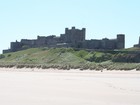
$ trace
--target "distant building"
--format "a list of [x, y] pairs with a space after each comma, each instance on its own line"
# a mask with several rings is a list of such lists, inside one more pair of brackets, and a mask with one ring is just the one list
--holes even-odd
[[45, 36], [37, 36], [37, 39], [31, 39], [33, 40], [25, 39], [21, 39], [21, 41], [20, 42], [16, 41], [17, 42], [11, 42], [11, 44], [10, 49], [6, 50], [3, 50], [3, 53], [13, 52], [29, 48], [40, 47], [69, 47], [76, 48], [93, 49], [99, 49], [108, 50], [121, 49], [125, 48], [125, 35], [123, 34], [118, 34], [116, 39], [112, 39], [104, 38], [100, 40], [95, 39], [87, 40], [85, 38], [86, 34], [86, 30], [85, 28], [79, 29], [74, 28], [76, 27], [72, 27], [72, 29], [65, 28], [65, 33], [60, 35], [60, 37], [56, 37], [55, 35]]

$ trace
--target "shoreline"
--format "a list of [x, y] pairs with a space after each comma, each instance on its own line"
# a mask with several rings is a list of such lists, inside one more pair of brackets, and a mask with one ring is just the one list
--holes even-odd
[[19, 72], [17, 71], [22, 72], [61, 72], [59, 73], [64, 72], [70, 73], [71, 71], [73, 73], [74, 72], [89, 73], [103, 73], [101, 74], [108, 73], [114, 73], [112, 72], [117, 73], [140, 73], [140, 71], [135, 69], [129, 70], [109, 70], [105, 69], [101, 70], [93, 70], [87, 69], [83, 70], [79, 69], [71, 69], [69, 70], [65, 69], [51, 68], [46, 69], [38, 68], [19, 68], [13, 67], [9, 68], [5, 67], [0, 67], [0, 71], [12, 71], [10, 72], [15, 71]]

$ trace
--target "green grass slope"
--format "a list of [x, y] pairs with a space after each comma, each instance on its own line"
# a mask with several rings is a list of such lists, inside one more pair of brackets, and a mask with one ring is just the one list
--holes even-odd
[[138, 53], [127, 53], [125, 52], [136, 51], [133, 49], [127, 49], [123, 51], [122, 50], [120, 51], [114, 52], [116, 51], [92, 51], [80, 50], [69, 48], [49, 48], [51, 49], [45, 48], [30, 48], [30, 49], [14, 52], [0, 55], [0, 67], [15, 67], [19, 68], [28, 67], [33, 68], [31, 67], [44, 68], [53, 68], [68, 69], [72, 69], [70, 68], [76, 69], [78, 68], [82, 70], [85, 69], [93, 69], [100, 70], [104, 69], [115, 70], [113, 69], [120, 70], [128, 70], [135, 69], [139, 70], [140, 68], [140, 54]]
[[74, 65], [72, 66], [80, 65], [84, 64], [86, 62], [83, 58], [79, 57], [73, 49], [65, 49], [61, 48], [63, 49], [55, 48], [50, 49], [44, 48], [32, 48], [30, 49], [29, 49], [21, 51], [11, 53], [3, 54], [0, 55], [1, 56], [0, 59], [0, 65], [2, 66], [6, 65], [11, 66], [19, 65], [30, 66], [49, 66], [47, 67], [52, 66], [61, 67], [69, 65], [68, 66]]

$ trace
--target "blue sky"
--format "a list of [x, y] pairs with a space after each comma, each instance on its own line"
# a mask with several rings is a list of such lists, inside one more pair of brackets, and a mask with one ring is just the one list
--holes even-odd
[[73, 25], [77, 28], [86, 28], [86, 39], [101, 39], [106, 37], [110, 39], [115, 38], [116, 38], [116, 35], [122, 33], [126, 35], [126, 48], [131, 47], [136, 43], [137, 45], [140, 34], [140, 0], [0, 0], [0, 37], [1, 35], [0, 42], [0, 53], [2, 53], [2, 50], [10, 48], [10, 42], [18, 40], [19, 41], [22, 39], [36, 39], [38, 34], [39, 35], [41, 36], [56, 35], [58, 36], [63, 33], [66, 27], [71, 28]]

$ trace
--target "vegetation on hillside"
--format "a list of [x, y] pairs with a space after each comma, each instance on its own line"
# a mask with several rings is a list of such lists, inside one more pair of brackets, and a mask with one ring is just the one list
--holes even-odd
[[18, 68], [28, 67], [33, 68], [33, 67], [42, 68], [51, 68], [70, 69], [76, 69], [78, 68], [82, 70], [85, 69], [89, 69], [94, 70], [92, 69], [100, 70], [104, 69], [115, 70], [113, 69], [120, 70], [126, 70], [135, 69], [139, 70], [140, 68], [140, 49], [137, 48], [137, 50], [133, 48], [129, 49], [122, 50], [118, 51], [95, 51], [81, 50], [69, 48], [50, 48], [50, 49], [43, 47], [45, 48], [33, 48], [25, 50], [15, 52], [11, 53], [3, 54], [0, 55], [0, 67], [14, 67], [16, 66]]

